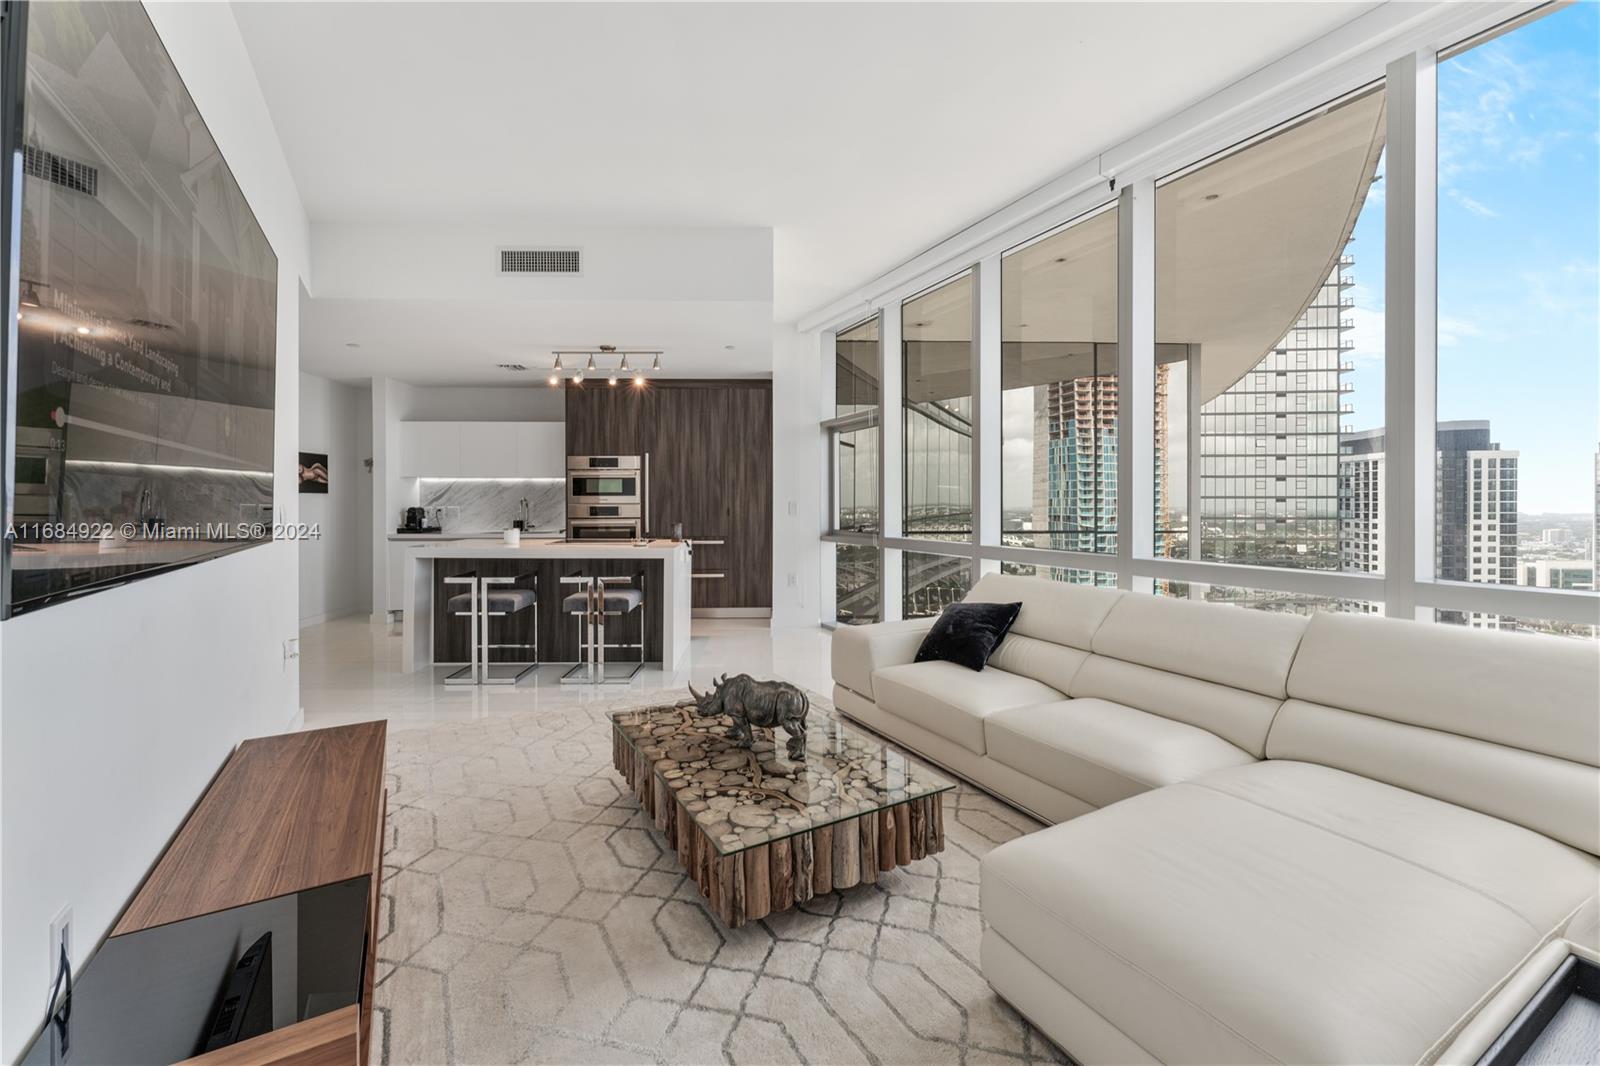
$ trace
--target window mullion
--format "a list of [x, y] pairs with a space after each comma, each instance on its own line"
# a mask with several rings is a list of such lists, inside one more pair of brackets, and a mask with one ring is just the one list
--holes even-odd
[[1116, 567], [1119, 588], [1134, 588], [1134, 560], [1153, 556], [1154, 505], [1155, 261], [1155, 184], [1148, 178], [1121, 189], [1118, 213], [1118, 301], [1117, 536]]
[[[906, 443], [904, 437], [904, 351], [900, 305], [896, 303], [881, 309], [879, 314], [880, 364], [879, 424], [881, 428], [879, 450], [880, 528], [883, 538], [899, 537], [903, 534], [904, 482]], [[901, 551], [885, 547], [881, 554], [881, 618], [886, 621], [901, 619], [903, 613], [903, 576]]]
[[978, 263], [974, 324], [975, 356], [973, 363], [974, 415], [973, 440], [974, 447], [972, 496], [974, 507], [974, 537], [975, 559], [981, 559], [977, 547], [1000, 544], [1002, 500], [1002, 451], [1003, 445], [1001, 379], [1002, 338], [1001, 301], [1001, 256], [997, 253]]
[[1433, 581], [1435, 532], [1436, 308], [1436, 55], [1420, 50], [1395, 60], [1387, 69], [1388, 106], [1385, 319], [1386, 417], [1383, 501], [1385, 529], [1385, 610], [1390, 616], [1412, 618], [1418, 615], [1417, 583]]

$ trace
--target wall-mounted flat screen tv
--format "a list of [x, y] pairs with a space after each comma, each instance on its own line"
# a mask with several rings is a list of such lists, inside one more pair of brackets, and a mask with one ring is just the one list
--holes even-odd
[[6, 151], [21, 173], [17, 271], [5, 280], [16, 317], [7, 413], [15, 448], [8, 483], [6, 610], [11, 614], [269, 541], [273, 510], [277, 258], [141, 3], [67, 2], [7, 5]]

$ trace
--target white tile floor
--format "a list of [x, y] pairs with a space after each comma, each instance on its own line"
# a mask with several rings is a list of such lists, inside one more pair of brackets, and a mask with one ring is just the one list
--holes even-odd
[[577, 686], [558, 683], [565, 666], [543, 665], [515, 686], [445, 686], [441, 681], [449, 668], [402, 673], [400, 626], [369, 623], [364, 616], [340, 619], [306, 628], [301, 632], [301, 701], [306, 729], [384, 718], [394, 729], [539, 710], [576, 700], [613, 699], [628, 692], [677, 688], [693, 680], [697, 687], [726, 672], [781, 678], [824, 694], [831, 690], [828, 631], [818, 628], [771, 630], [765, 621], [695, 619], [689, 653], [681, 669], [668, 674], [651, 665], [627, 685]]

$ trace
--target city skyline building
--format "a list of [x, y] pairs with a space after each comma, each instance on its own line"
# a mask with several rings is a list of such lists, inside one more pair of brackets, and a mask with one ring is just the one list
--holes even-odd
[[[1520, 454], [1494, 441], [1488, 420], [1456, 420], [1436, 424], [1436, 480], [1435, 574], [1438, 580], [1502, 584], [1518, 584], [1518, 517], [1516, 513]], [[1379, 574], [1383, 570], [1385, 430], [1379, 429], [1344, 435], [1341, 445], [1339, 486], [1341, 570]], [[1514, 623], [1500, 616], [1441, 611], [1439, 620], [1483, 628], [1510, 628]]]
[[[1118, 382], [1116, 374], [1084, 376], [1034, 387], [1034, 439], [1033, 522], [1035, 531], [1048, 531], [1045, 546], [1058, 550], [1107, 551], [1115, 549], [1116, 505]], [[1036, 475], [1041, 469], [1047, 472], [1043, 479]]]
[[1351, 409], [1341, 398], [1352, 389], [1341, 377], [1354, 367], [1342, 357], [1354, 344], [1344, 336], [1354, 325], [1344, 312], [1353, 305], [1343, 292], [1354, 284], [1347, 272], [1355, 259], [1343, 253], [1286, 334], [1240, 380], [1201, 407], [1199, 435], [1199, 490], [1198, 523], [1191, 500], [1190, 536], [1199, 530], [1201, 560], [1328, 570], [1340, 567], [1338, 492], [1340, 417]]

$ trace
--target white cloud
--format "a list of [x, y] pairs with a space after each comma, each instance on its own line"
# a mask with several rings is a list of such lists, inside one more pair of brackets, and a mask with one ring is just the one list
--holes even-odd
[[1358, 363], [1381, 364], [1385, 349], [1385, 312], [1380, 310], [1358, 305], [1348, 312], [1354, 326], [1345, 336], [1354, 343], [1353, 349], [1347, 353], [1348, 358]]
[[1492, 339], [1493, 333], [1469, 319], [1446, 314], [1439, 314], [1437, 322], [1437, 343], [1440, 348], [1458, 346], [1463, 339]]
[[1019, 506], [1025, 501], [1031, 501], [1033, 470], [1033, 447], [1030, 418], [1030, 435], [1025, 438], [1008, 436], [1004, 439], [1002, 449], [1003, 493], [1006, 504], [1013, 507]]
[[1451, 199], [1470, 212], [1480, 217], [1489, 218], [1498, 217], [1498, 213], [1487, 205], [1456, 188], [1452, 187], [1446, 190]]
[[1003, 395], [1002, 408], [1002, 435], [1006, 438], [1021, 438], [1032, 439], [1034, 418], [1033, 407], [1033, 390], [1029, 388], [1007, 390]]
[[1600, 269], [1594, 261], [1572, 260], [1552, 270], [1522, 272], [1521, 276], [1529, 301], [1545, 313], [1593, 318], [1595, 313], [1595, 291], [1600, 279]]

